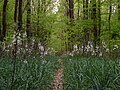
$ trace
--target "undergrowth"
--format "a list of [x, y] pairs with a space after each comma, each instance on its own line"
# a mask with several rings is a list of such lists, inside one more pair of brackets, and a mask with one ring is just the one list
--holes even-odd
[[[54, 71], [58, 68], [57, 59], [57, 57], [53, 56], [48, 56], [44, 58], [38, 57], [40, 56], [32, 57], [32, 56], [25, 59], [19, 58], [16, 59], [15, 74], [13, 86], [13, 90], [49, 90], [53, 87], [51, 87], [51, 83], [53, 80], [54, 75]], [[1, 57], [3, 58], [0, 58], [0, 90], [10, 90], [11, 86], [13, 66], [13, 60], [9, 58], [5, 57]]]
[[64, 86], [63, 90], [120, 90], [120, 61], [118, 60], [114, 60], [99, 58], [95, 58], [89, 57], [91, 58], [81, 57], [76, 57], [78, 56], [74, 57], [64, 58], [64, 64], [65, 68], [64, 73]]

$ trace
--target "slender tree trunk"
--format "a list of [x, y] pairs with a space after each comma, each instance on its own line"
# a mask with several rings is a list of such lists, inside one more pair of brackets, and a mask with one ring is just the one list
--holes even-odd
[[[84, 31], [83, 41], [84, 39], [83, 46], [83, 56], [85, 52], [85, 46], [87, 45], [86, 42], [86, 31], [85, 27], [83, 27]], [[85, 20], [86, 14], [85, 16], [86, 12], [85, 14], [86, 10], [86, 7], [85, 6], [86, 0], [83, 0], [83, 20]]]
[[17, 19], [18, 11], [18, 0], [15, 0], [15, 4], [14, 17], [14, 22], [17, 23]]
[[39, 32], [40, 26], [39, 27], [40, 22], [39, 17], [40, 19], [40, 0], [37, 0], [38, 4], [37, 2], [38, 6], [37, 4], [37, 28], [35, 34], [35, 35], [37, 38], [35, 41], [34, 49], [35, 51], [35, 55], [36, 53], [38, 48], [38, 37], [40, 36]]
[[[69, 7], [68, 12], [68, 16], [70, 20], [69, 23], [70, 21], [70, 26], [72, 27], [74, 23], [74, 0], [68, 0], [68, 5]], [[68, 46], [70, 52], [71, 50], [72, 52], [73, 48], [74, 42], [73, 43], [74, 39], [73, 41], [74, 37], [72, 36], [74, 36], [73, 32], [74, 34], [74, 31], [70, 29], [68, 30], [70, 37], [68, 39], [68, 44], [69, 48]]]
[[74, 0], [69, 0], [69, 14], [70, 22], [72, 22], [74, 18]]
[[88, 19], [88, 10], [89, 12], [88, 8], [89, 0], [86, 0], [86, 19]]
[[18, 18], [18, 27], [19, 33], [22, 29], [22, 0], [19, 0], [19, 5]]
[[110, 43], [111, 37], [110, 39], [111, 31], [111, 21], [112, 9], [112, 3], [111, 2], [113, 1], [110, 0], [109, 4], [110, 2], [109, 6], [110, 4], [109, 8], [109, 12], [108, 23], [109, 36], [109, 58], [111, 56], [111, 52]]
[[28, 40], [29, 40], [31, 35], [30, 36], [31, 26], [31, 0], [27, 0], [27, 14], [26, 27], [26, 31]]
[[[88, 28], [89, 27], [83, 27], [84, 33], [84, 38], [83, 47], [84, 45], [83, 50], [83, 55], [85, 51], [85, 47], [88, 45], [88, 41], [90, 40], [90, 32]], [[89, 12], [88, 8], [88, 4], [89, 4], [88, 0], [83, 0], [83, 20], [86, 20], [84, 21], [88, 20], [88, 10]]]
[[1, 19], [2, 13], [1, 11], [0, 13], [0, 41], [2, 41], [2, 36], [1, 38], [2, 32], [2, 23], [1, 25], [2, 19], [1, 21], [2, 17]]
[[[118, 0], [118, 22], [120, 25], [120, 0]], [[117, 54], [118, 52], [117, 56], [119, 57], [119, 55], [120, 51], [118, 49]], [[119, 27], [119, 29], [120, 29], [120, 28]]]
[[[83, 0], [83, 20], [88, 20], [88, 0]], [[84, 27], [84, 46], [87, 46], [89, 39], [89, 32], [87, 27]]]
[[18, 25], [17, 21], [18, 9], [18, 0], [15, 0], [14, 15], [14, 22], [16, 26], [15, 27], [15, 35], [14, 39], [16, 40], [14, 43], [14, 48], [13, 55], [16, 59], [17, 47], [17, 42], [18, 30]]
[[85, 19], [85, 5], [86, 1], [84, 0], [83, 1], [83, 19]]
[[15, 35], [14, 39], [15, 39], [14, 45], [13, 56], [13, 66], [12, 75], [11, 86], [10, 90], [13, 90], [14, 88], [15, 75], [16, 69], [16, 63], [17, 49], [17, 43], [18, 29], [18, 25], [17, 21], [18, 9], [18, 0], [15, 0], [15, 5], [14, 10], [15, 8], [14, 13], [14, 22], [16, 26], [15, 27], [15, 31], [14, 35]]
[[79, 20], [80, 8], [80, 1], [78, 0], [78, 7], [77, 16], [78, 21]]
[[38, 4], [37, 13], [37, 20], [38, 18], [37, 23], [37, 38], [39, 35], [39, 29], [40, 29], [39, 25], [39, 21], [40, 15], [39, 17], [40, 11], [40, 0], [38, 0]]
[[111, 19], [112, 9], [111, 0], [110, 1], [109, 14], [108, 21], [109, 27], [108, 25], [109, 35], [111, 32]]
[[100, 39], [101, 27], [101, 0], [98, 0], [98, 44], [100, 47]]
[[94, 36], [93, 34], [94, 38], [93, 37], [94, 41], [93, 39], [94, 44], [94, 49], [96, 49], [97, 41], [98, 37], [97, 32], [97, 20], [96, 7], [96, 0], [93, 0], [92, 3], [92, 14], [93, 26], [93, 30]]
[[118, 0], [118, 21], [120, 24], [120, 0]]
[[6, 22], [6, 11], [8, 0], [4, 0], [3, 9], [2, 22], [2, 36], [1, 41], [4, 41], [4, 39], [6, 36], [7, 23]]

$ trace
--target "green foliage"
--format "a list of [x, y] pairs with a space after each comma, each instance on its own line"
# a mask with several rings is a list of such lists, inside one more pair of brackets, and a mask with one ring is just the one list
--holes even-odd
[[[119, 13], [118, 12], [118, 2], [114, 0], [112, 0], [112, 11], [110, 21], [110, 28], [111, 30], [109, 32], [109, 18], [110, 4], [110, 0], [103, 0], [105, 1], [98, 0], [94, 0], [95, 3], [96, 1], [96, 20], [95, 20], [92, 18], [94, 13], [93, 12], [93, 2], [88, 2], [88, 4], [83, 2], [83, 0], [74, 0], [74, 15], [74, 19], [71, 23], [69, 12], [69, 3], [64, 0], [59, 0], [58, 9], [57, 7], [58, 11], [55, 13], [53, 12], [56, 7], [57, 3], [54, 2], [56, 1], [50, 0], [32, 0], [31, 3], [31, 15], [30, 35], [31, 33], [30, 38], [33, 39], [34, 37], [35, 41], [39, 42], [43, 45], [47, 47], [51, 47], [55, 49], [57, 51], [66, 50], [65, 43], [68, 44], [68, 41], [70, 44], [71, 42], [72, 48], [74, 44], [79, 44], [77, 45], [82, 46], [86, 41], [87, 43], [89, 39], [93, 44], [95, 39], [100, 38], [100, 42], [105, 41], [107, 45], [111, 45], [111, 47], [115, 44], [120, 45], [119, 38], [120, 40], [120, 26], [118, 20]], [[15, 28], [14, 17], [15, 1], [13, 0], [9, 0], [7, 6], [7, 11], [6, 15], [7, 21], [6, 19], [7, 25], [6, 38], [6, 42], [4, 43], [8, 43], [12, 42]], [[23, 1], [23, 5], [22, 9], [23, 13], [22, 12], [23, 17], [22, 21], [22, 29], [20, 32], [22, 36], [25, 33], [26, 29], [26, 25], [27, 9], [26, 4], [27, 6], [27, 0]], [[96, 33], [98, 34], [99, 24], [99, 20], [100, 20], [99, 15], [99, 8], [101, 12], [100, 11], [101, 22], [100, 22], [101, 26], [100, 36], [99, 35], [96, 35], [97, 38], [95, 38], [94, 22], [96, 22], [97, 28]], [[0, 13], [1, 11], [0, 18], [0, 27], [2, 30], [2, 9], [4, 1], [2, 1], [4, 0], [0, 1]], [[24, 39], [27, 41], [27, 37], [21, 38]], [[101, 1], [100, 8], [99, 7], [99, 1]], [[84, 6], [83, 8], [84, 4], [86, 4], [85, 7]], [[101, 42], [100, 45], [102, 45]]]
[[65, 58], [64, 62], [65, 62], [64, 66], [65, 65], [64, 82], [64, 90], [119, 90], [120, 88], [120, 69], [119, 65], [120, 67], [120, 62], [117, 60], [111, 60], [99, 58], [89, 58], [77, 57], [77, 56], [75, 57]]
[[[50, 90], [51, 88], [51, 82], [53, 81], [53, 77], [55, 69], [59, 68], [58, 67], [57, 61], [57, 57], [52, 56], [48, 56], [44, 58], [40, 58], [39, 56], [34, 57], [36, 58], [33, 57], [29, 57], [23, 60], [24, 59], [17, 59], [16, 64], [15, 80], [14, 83], [14, 90]], [[13, 65], [12, 67], [13, 63], [12, 65], [12, 59], [8, 58], [4, 57], [6, 58], [0, 58], [0, 90], [9, 90], [11, 86], [12, 73]]]

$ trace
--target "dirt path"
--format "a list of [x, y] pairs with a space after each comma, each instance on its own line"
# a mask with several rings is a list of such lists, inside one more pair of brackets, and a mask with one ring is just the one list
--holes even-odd
[[64, 71], [64, 68], [62, 60], [60, 60], [62, 59], [58, 60], [60, 64], [60, 67], [55, 73], [53, 85], [53, 90], [62, 90], [63, 86], [63, 79], [64, 73], [63, 75]]

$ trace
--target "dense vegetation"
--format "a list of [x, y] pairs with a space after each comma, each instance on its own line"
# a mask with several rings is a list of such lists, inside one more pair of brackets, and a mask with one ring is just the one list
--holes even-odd
[[[61, 88], [63, 85], [63, 90], [120, 90], [120, 60], [119, 62], [120, 53], [120, 0], [0, 0], [0, 90], [50, 90], [54, 88], [55, 81], [59, 81], [55, 85], [59, 85], [59, 83], [62, 83]], [[57, 80], [61, 78], [63, 80]]]
[[[41, 58], [37, 56], [38, 57], [30, 57], [26, 59], [22, 59], [18, 58], [17, 59], [15, 67], [15, 74], [13, 71], [13, 67], [14, 69], [12, 62], [14, 61], [9, 58], [5, 57], [0, 58], [0, 90], [51, 90], [52, 88], [52, 81], [54, 77], [54, 72], [58, 67], [57, 61], [57, 57], [50, 56], [44, 57], [46, 58]], [[14, 82], [12, 79], [14, 78]], [[14, 73], [14, 76], [13, 75]]]
[[65, 65], [64, 80], [64, 89], [62, 90], [119, 90], [120, 88], [120, 64], [119, 60], [113, 59], [115, 60], [110, 59], [96, 58], [91, 58], [93, 57], [89, 58], [81, 57], [81, 58], [77, 56], [75, 57], [73, 57], [65, 58], [65, 63], [64, 67]]
[[69, 54], [72, 52], [74, 54], [76, 49], [78, 54], [87, 55], [104, 56], [119, 57], [119, 49], [120, 41], [119, 43], [120, 35], [120, 1], [118, 0], [4, 0], [0, 1], [0, 37], [1, 53], [3, 52], [11, 54], [12, 50], [13, 52], [18, 54], [23, 53], [21, 54], [28, 53], [35, 53], [33, 54], [40, 53], [41, 55], [41, 48], [40, 50], [41, 46], [45, 52], [52, 48], [57, 52], [61, 53], [62, 52]]

